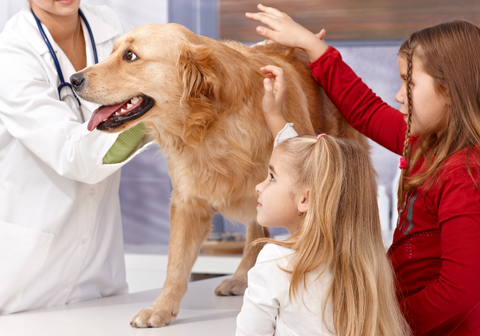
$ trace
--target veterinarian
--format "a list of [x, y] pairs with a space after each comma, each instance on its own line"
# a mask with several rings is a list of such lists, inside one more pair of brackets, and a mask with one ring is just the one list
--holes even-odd
[[146, 148], [143, 124], [121, 135], [87, 131], [88, 120], [97, 106], [75, 96], [67, 83], [72, 74], [110, 56], [115, 40], [132, 28], [116, 16], [108, 7], [80, 6], [80, 0], [29, 0], [20, 12], [8, 21], [0, 39], [0, 314], [48, 307], [104, 297], [127, 292], [125, 277], [123, 242], [119, 197], [120, 167], [136, 154]]

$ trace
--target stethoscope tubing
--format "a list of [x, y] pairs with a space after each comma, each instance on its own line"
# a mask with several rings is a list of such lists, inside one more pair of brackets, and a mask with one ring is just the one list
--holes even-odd
[[[31, 10], [37, 24], [40, 33], [50, 53], [53, 60], [60, 80], [60, 84], [57, 89], [58, 91], [59, 98], [61, 101], [61, 90], [66, 86], [70, 88], [74, 96], [78, 103], [80, 115], [83, 124], [85, 121], [82, 110], [80, 101], [74, 91], [71, 83], [65, 81], [63, 75], [59, 62], [54, 50], [43, 29], [40, 21], [33, 11]], [[86, 18], [79, 7], [78, 12], [80, 16], [83, 20], [87, 28], [92, 45], [94, 57], [95, 64], [98, 64], [98, 59], [96, 47], [92, 31], [88, 22]]]

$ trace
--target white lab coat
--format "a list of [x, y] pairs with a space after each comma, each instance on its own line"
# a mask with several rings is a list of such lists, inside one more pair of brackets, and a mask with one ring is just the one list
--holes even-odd
[[[123, 240], [118, 189], [122, 164], [102, 165], [102, 158], [117, 139], [118, 134], [108, 134], [97, 131], [87, 132], [87, 123], [82, 123], [72, 100], [64, 103], [58, 99], [57, 89], [59, 81], [51, 56], [39, 32], [27, 2], [22, 10], [7, 23], [0, 37], [0, 314], [46, 307], [93, 299], [126, 292]], [[100, 62], [108, 57], [116, 40], [131, 27], [124, 23], [107, 7], [81, 5], [82, 10], [92, 29]], [[66, 81], [75, 71], [68, 59], [52, 38], [46, 27], [43, 27], [57, 55]], [[91, 43], [85, 25], [82, 21], [86, 47], [88, 65], [94, 64]], [[97, 105], [82, 100], [82, 109], [87, 122]], [[143, 151], [148, 144], [136, 152]]]

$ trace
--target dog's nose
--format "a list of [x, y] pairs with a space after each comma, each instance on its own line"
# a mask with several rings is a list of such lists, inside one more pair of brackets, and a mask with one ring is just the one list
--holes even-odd
[[80, 73], [75, 73], [70, 77], [70, 81], [73, 87], [77, 92], [81, 90], [85, 83], [85, 79], [83, 75]]

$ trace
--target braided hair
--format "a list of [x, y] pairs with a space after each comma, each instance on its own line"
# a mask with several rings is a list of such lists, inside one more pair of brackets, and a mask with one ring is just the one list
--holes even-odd
[[410, 134], [411, 130], [412, 108], [412, 101], [411, 84], [413, 64], [413, 53], [414, 51], [410, 43], [410, 39], [406, 41], [407, 45], [407, 51], [405, 56], [407, 64], [407, 76], [406, 80], [407, 102], [408, 107], [407, 122], [407, 128], [405, 136], [402, 158], [406, 164], [406, 165], [400, 167], [402, 168], [397, 195], [398, 199], [398, 204], [403, 207], [403, 188], [411, 168], [408, 163], [409, 163], [411, 156], [411, 147]]

